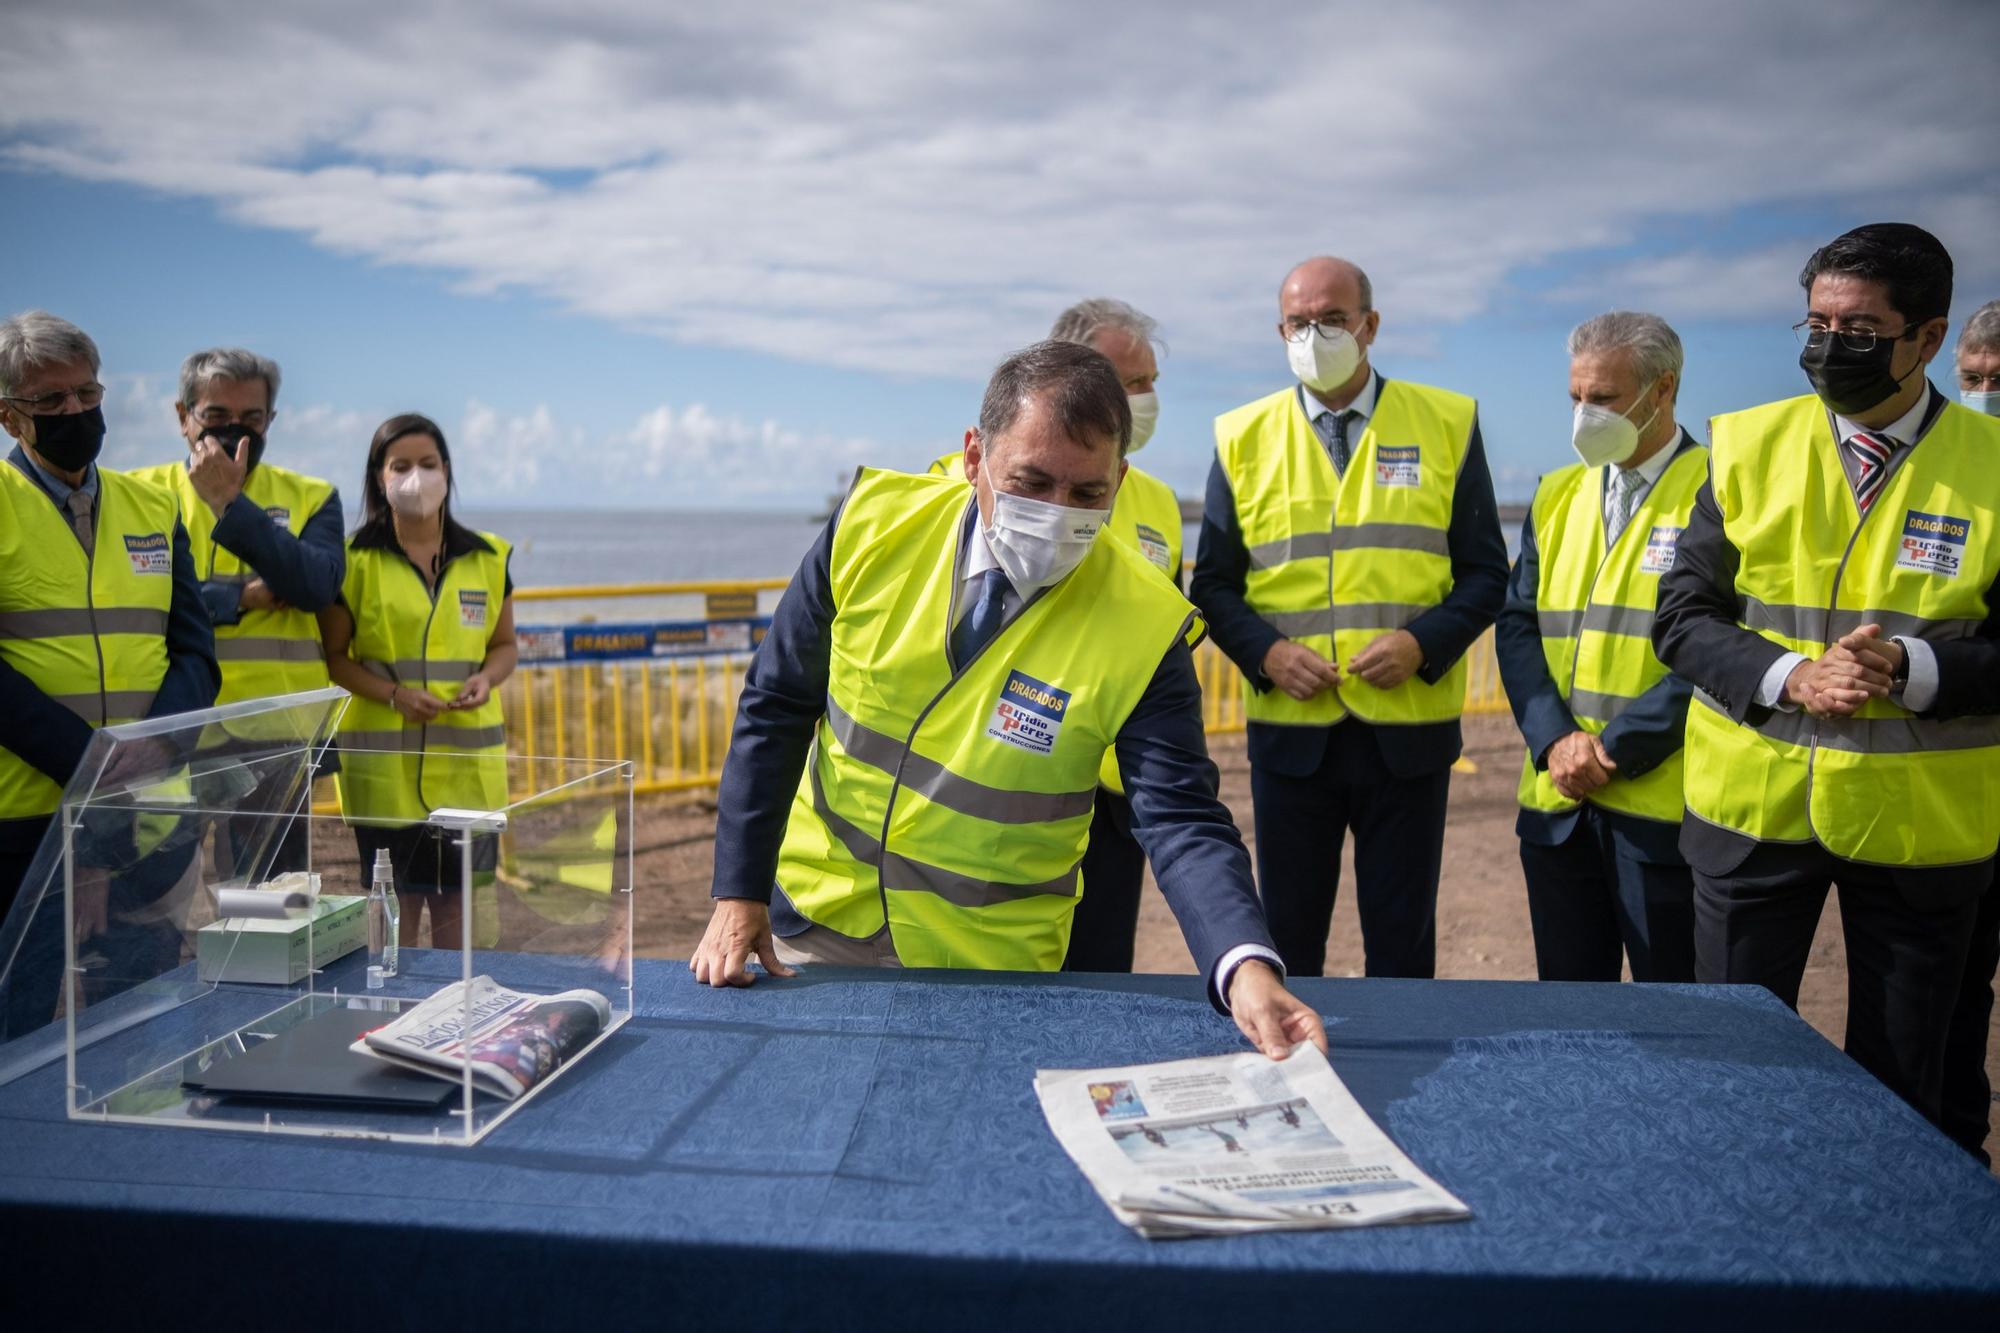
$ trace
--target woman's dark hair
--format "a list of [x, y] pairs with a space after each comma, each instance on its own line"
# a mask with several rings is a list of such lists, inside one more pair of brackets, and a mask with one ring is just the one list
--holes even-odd
[[368, 451], [363, 483], [363, 518], [354, 535], [358, 537], [366, 534], [394, 542], [393, 515], [381, 478], [387, 451], [398, 440], [413, 435], [426, 436], [434, 442], [445, 467], [447, 491], [440, 508], [441, 536], [440, 558], [445, 548], [469, 539], [474, 535], [453, 519], [450, 512], [451, 496], [456, 486], [448, 444], [441, 429], [434, 421], [420, 414], [404, 413], [385, 420], [375, 432]]

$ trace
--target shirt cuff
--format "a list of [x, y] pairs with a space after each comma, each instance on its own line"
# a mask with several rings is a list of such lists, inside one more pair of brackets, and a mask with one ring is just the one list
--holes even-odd
[[1274, 951], [1262, 945], [1247, 943], [1232, 948], [1223, 955], [1213, 971], [1211, 983], [1212, 995], [1217, 1007], [1225, 1012], [1229, 1012], [1228, 1000], [1229, 988], [1236, 970], [1242, 963], [1255, 959], [1267, 962], [1283, 981], [1286, 974], [1281, 960]]
[[1772, 664], [1760, 681], [1752, 700], [1759, 706], [1789, 712], [1798, 711], [1798, 705], [1785, 697], [1785, 685], [1790, 674], [1799, 665], [1809, 660], [1805, 655], [1797, 652], [1788, 652]]
[[1894, 641], [1903, 646], [1907, 664], [1906, 680], [1900, 692], [1899, 700], [1902, 706], [1916, 713], [1927, 712], [1936, 702], [1939, 684], [1938, 668], [1934, 651], [1924, 639], [1895, 637]]
[[236, 625], [240, 620], [240, 607], [241, 584], [233, 582], [208, 582], [200, 585], [200, 600], [212, 625], [225, 626]]

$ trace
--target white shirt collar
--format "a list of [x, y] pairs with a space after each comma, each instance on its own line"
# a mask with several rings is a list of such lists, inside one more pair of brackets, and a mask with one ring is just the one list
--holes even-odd
[[[1658, 481], [1679, 451], [1683, 440], [1683, 432], [1677, 427], [1674, 436], [1653, 455], [1631, 470], [1639, 474], [1644, 489], [1648, 489]], [[1608, 488], [1618, 470], [1617, 464], [1606, 465], [1606, 482]]]
[[[1379, 393], [1380, 377], [1371, 367], [1367, 380], [1362, 390], [1344, 411], [1352, 415], [1349, 439], [1358, 439], [1358, 433], [1351, 429], [1356, 425], [1365, 424], [1371, 417]], [[1335, 410], [1322, 402], [1301, 384], [1296, 391], [1303, 410], [1309, 422], [1315, 421], [1320, 416], [1332, 414]]]
[[999, 569], [1000, 565], [993, 553], [984, 533], [984, 527], [977, 509], [976, 495], [972, 501], [973, 509], [969, 524], [970, 538], [965, 544], [965, 554], [961, 582], [972, 580], [990, 569]]
[[1923, 393], [1909, 411], [1886, 427], [1878, 429], [1866, 428], [1851, 420], [1837, 415], [1833, 418], [1839, 441], [1843, 444], [1857, 432], [1869, 430], [1871, 434], [1891, 436], [1901, 447], [1908, 447], [1915, 442], [1924, 422], [1935, 389], [1927, 382]]

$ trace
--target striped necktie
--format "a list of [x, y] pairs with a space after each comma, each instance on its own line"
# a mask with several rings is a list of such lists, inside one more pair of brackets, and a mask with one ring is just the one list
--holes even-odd
[[1351, 449], [1347, 434], [1349, 410], [1322, 412], [1313, 418], [1313, 423], [1335, 466], [1337, 475], [1343, 476], [1350, 459]]
[[1613, 465], [1612, 523], [1607, 536], [1607, 543], [1615, 543], [1628, 525], [1637, 505], [1644, 478], [1636, 469], [1619, 468]]
[[1884, 485], [1896, 444], [1893, 438], [1857, 431], [1845, 441], [1845, 447], [1853, 459], [1855, 472], [1853, 487], [1858, 509], [1865, 514], [1871, 507]]

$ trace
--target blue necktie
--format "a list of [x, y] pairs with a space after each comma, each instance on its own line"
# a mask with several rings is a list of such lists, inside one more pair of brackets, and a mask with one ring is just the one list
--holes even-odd
[[1347, 432], [1349, 411], [1342, 411], [1322, 413], [1314, 418], [1314, 425], [1329, 453], [1337, 474], [1343, 476], [1350, 459], [1351, 450]]
[[973, 607], [953, 633], [951, 646], [955, 666], [962, 667], [990, 642], [1001, 626], [1003, 615], [1003, 596], [1009, 585], [1003, 570], [995, 568], [982, 573], [978, 597]]

